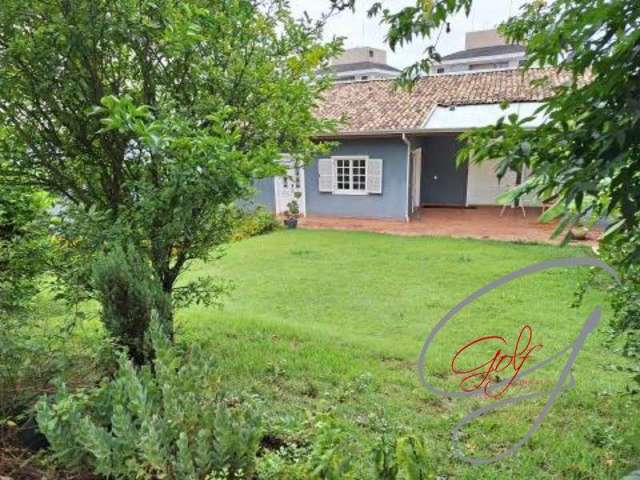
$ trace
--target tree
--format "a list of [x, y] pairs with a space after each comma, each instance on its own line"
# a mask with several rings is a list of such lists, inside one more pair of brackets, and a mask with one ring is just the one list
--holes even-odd
[[305, 161], [319, 148], [310, 138], [331, 124], [314, 118], [312, 111], [327, 82], [313, 74], [336, 51], [337, 43], [321, 44], [319, 25], [293, 19], [284, 0], [26, 0], [5, 0], [0, 13], [0, 124], [5, 126], [0, 149], [5, 165], [0, 174], [6, 181], [45, 190], [58, 197], [64, 212], [60, 234], [69, 250], [62, 278], [92, 295], [91, 260], [97, 252], [131, 247], [152, 267], [153, 279], [176, 305], [212, 300], [210, 284], [205, 281], [176, 288], [176, 281], [192, 259], [202, 259], [228, 239], [231, 204], [249, 193], [254, 180], [280, 171], [279, 156], [283, 151]]
[[47, 267], [51, 245], [48, 233], [47, 212], [50, 202], [44, 192], [33, 192], [23, 187], [0, 183], [0, 318], [10, 316], [18, 316], [26, 311], [33, 296], [39, 291], [38, 284], [39, 278]]
[[[497, 125], [473, 130], [462, 136], [466, 143], [458, 158], [459, 162], [481, 162], [487, 159], [499, 159], [498, 174], [502, 176], [509, 168], [520, 172], [525, 165], [533, 174], [532, 178], [511, 194], [512, 200], [531, 192], [556, 205], [547, 216], [562, 215], [557, 232], [566, 231], [575, 224], [605, 218], [611, 221], [603, 245], [603, 256], [620, 271], [624, 285], [613, 294], [613, 304], [619, 314], [614, 326], [618, 332], [628, 333], [627, 353], [640, 356], [640, 309], [637, 305], [640, 297], [640, 79], [640, 2], [625, 0], [595, 1], [590, 0], [532, 0], [515, 16], [500, 27], [508, 41], [526, 45], [526, 68], [551, 67], [571, 73], [571, 81], [557, 89], [554, 95], [545, 101], [538, 113], [547, 117], [544, 125], [534, 130], [523, 128], [529, 119], [512, 115], [499, 121]], [[370, 15], [379, 15], [389, 28], [387, 40], [391, 48], [419, 38], [427, 38], [442, 29], [450, 16], [461, 11], [469, 13], [473, 0], [417, 0], [415, 5], [393, 11], [376, 2], [370, 10]], [[439, 57], [432, 44], [426, 51], [428, 55], [404, 71], [400, 82], [409, 85]], [[337, 8], [353, 8], [354, 0], [333, 0]]]

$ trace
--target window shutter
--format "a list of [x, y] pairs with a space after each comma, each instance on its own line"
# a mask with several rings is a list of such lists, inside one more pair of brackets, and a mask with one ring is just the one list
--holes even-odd
[[382, 193], [383, 159], [368, 158], [366, 166], [366, 187], [368, 193], [378, 194]]
[[334, 173], [333, 162], [331, 158], [319, 158], [318, 161], [318, 180], [319, 184], [318, 188], [320, 192], [333, 192], [334, 188]]

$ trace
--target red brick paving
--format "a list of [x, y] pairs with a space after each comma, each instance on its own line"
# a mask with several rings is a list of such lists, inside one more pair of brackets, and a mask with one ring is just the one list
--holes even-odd
[[[410, 222], [391, 220], [311, 216], [299, 219], [301, 228], [351, 230], [413, 236], [448, 236], [452, 237], [547, 243], [559, 243], [560, 239], [550, 239], [556, 225], [539, 223], [538, 218], [541, 212], [539, 208], [526, 207], [526, 218], [520, 209], [506, 209], [503, 216], [500, 216], [501, 207], [479, 207], [477, 208], [422, 208], [416, 212]], [[587, 241], [575, 242], [586, 245], [595, 245], [599, 236], [599, 231], [589, 232]]]

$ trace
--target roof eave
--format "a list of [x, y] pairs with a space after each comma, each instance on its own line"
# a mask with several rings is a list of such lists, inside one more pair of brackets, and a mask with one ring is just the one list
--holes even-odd
[[327, 140], [343, 138], [366, 137], [389, 137], [407, 135], [416, 135], [434, 133], [460, 133], [466, 130], [464, 129], [435, 129], [413, 128], [407, 128], [403, 129], [387, 129], [373, 130], [341, 131], [330, 134], [318, 135], [313, 138], [321, 140]]

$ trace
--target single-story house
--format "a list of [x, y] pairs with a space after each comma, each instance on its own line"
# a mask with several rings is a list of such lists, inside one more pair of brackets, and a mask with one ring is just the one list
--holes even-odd
[[[374, 80], [335, 84], [327, 93], [315, 113], [324, 118], [342, 118], [346, 121], [337, 133], [318, 139], [336, 141], [337, 145], [330, 155], [316, 159], [302, 168], [291, 167], [288, 176], [258, 180], [254, 203], [262, 204], [277, 213], [283, 213], [296, 191], [300, 193], [299, 205], [302, 214], [317, 216], [379, 218], [409, 220], [416, 209], [423, 206], [454, 206], [465, 207], [497, 204], [496, 197], [516, 184], [516, 174], [507, 175], [499, 183], [493, 162], [457, 167], [455, 158], [460, 146], [459, 134], [471, 128], [493, 124], [501, 117], [514, 112], [524, 116], [531, 115], [545, 98], [550, 96], [555, 88], [566, 81], [565, 75], [551, 69], [509, 70], [433, 75], [419, 79], [411, 91], [396, 88], [393, 80]], [[532, 129], [545, 119], [537, 117], [531, 124]], [[506, 112], [499, 107], [504, 100], [510, 104]], [[546, 82], [531, 83], [546, 78]]]

